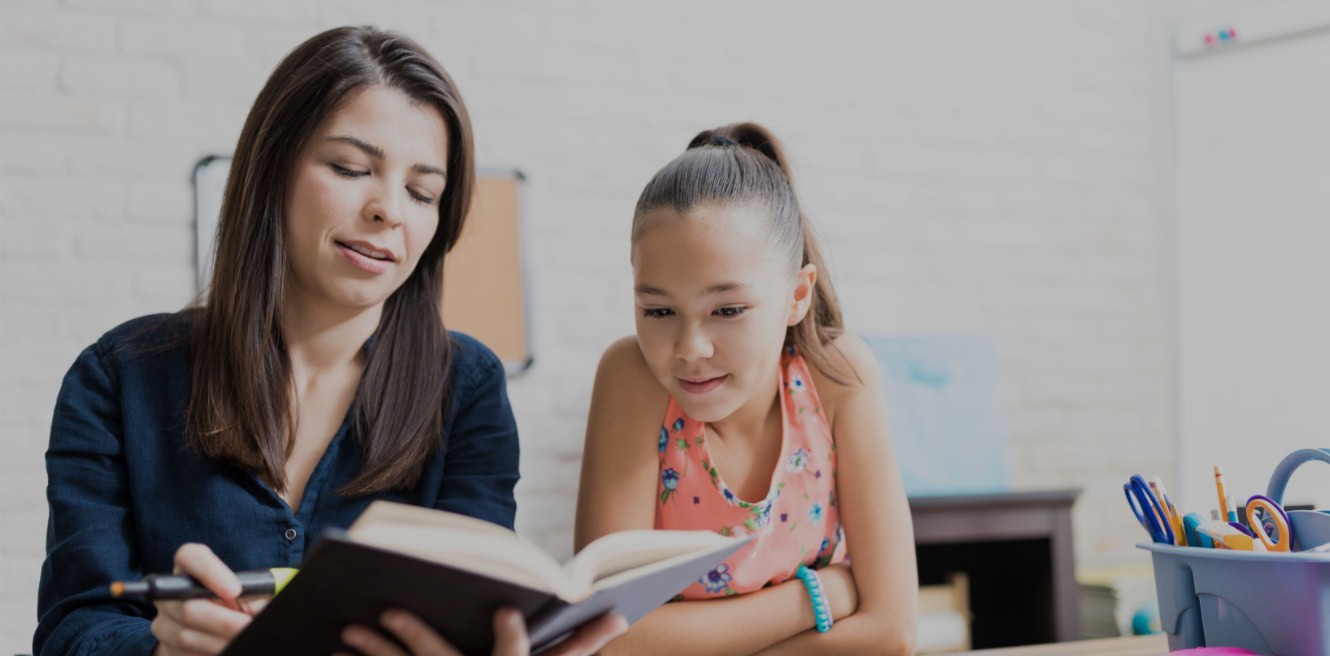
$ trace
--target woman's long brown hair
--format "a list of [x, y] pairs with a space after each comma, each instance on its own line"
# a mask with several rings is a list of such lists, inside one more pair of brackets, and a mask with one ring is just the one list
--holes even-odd
[[345, 27], [322, 32], [297, 47], [278, 65], [256, 99], [239, 137], [221, 207], [213, 273], [204, 304], [196, 312], [191, 349], [192, 378], [186, 420], [189, 443], [213, 461], [228, 462], [258, 474], [278, 492], [286, 489], [285, 465], [292, 448], [295, 421], [291, 413], [291, 373], [281, 321], [287, 270], [284, 224], [285, 195], [296, 155], [321, 123], [353, 92], [374, 85], [384, 85], [440, 112], [448, 131], [448, 162], [436, 233], [407, 280], [387, 300], [352, 404], [353, 432], [365, 455], [362, 470], [338, 492], [355, 495], [415, 486], [427, 457], [442, 446], [443, 416], [451, 398], [451, 346], [439, 314], [444, 258], [461, 233], [474, 182], [474, 145], [469, 117], [454, 83], [437, 61], [416, 43], [398, 34], [367, 27]]

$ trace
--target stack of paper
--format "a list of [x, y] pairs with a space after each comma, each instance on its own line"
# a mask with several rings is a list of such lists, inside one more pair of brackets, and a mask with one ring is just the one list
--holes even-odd
[[1152, 614], [1147, 625], [1158, 627], [1155, 584], [1151, 566], [1147, 563], [1143, 565], [1129, 565], [1081, 570], [1077, 577], [1079, 585], [1083, 637], [1087, 639], [1134, 635], [1133, 618], [1140, 612]]
[[970, 651], [970, 624], [968, 578], [966, 574], [957, 572], [950, 575], [947, 584], [920, 586], [919, 620], [917, 625], [916, 654], [931, 654]]

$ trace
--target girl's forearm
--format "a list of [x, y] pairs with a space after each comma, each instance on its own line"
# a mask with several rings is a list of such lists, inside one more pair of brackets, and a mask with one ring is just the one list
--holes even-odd
[[751, 654], [790, 639], [816, 626], [815, 616], [802, 583], [796, 579], [751, 593], [723, 599], [678, 602], [667, 604], [653, 611], [632, 626], [628, 632], [608, 644], [600, 653], [609, 656], [625, 654], [666, 654], [673, 656], [681, 653], [700, 656], [738, 654]]
[[819, 633], [815, 630], [808, 630], [757, 652], [763, 656], [793, 656], [812, 653], [829, 655], [840, 654], [860, 654], [907, 655], [913, 652], [914, 638], [912, 630], [886, 619], [862, 613], [858, 613], [842, 620], [837, 620], [827, 633]]

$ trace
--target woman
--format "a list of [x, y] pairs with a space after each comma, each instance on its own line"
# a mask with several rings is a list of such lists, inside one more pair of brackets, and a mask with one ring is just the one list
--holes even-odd
[[[34, 646], [36, 654], [111, 653], [218, 653], [264, 603], [239, 599], [234, 571], [298, 565], [307, 546], [327, 527], [345, 527], [374, 499], [383, 498], [467, 514], [512, 528], [519, 445], [500, 363], [489, 350], [466, 335], [446, 332], [438, 317], [444, 257], [461, 233], [475, 173], [469, 116], [453, 83], [436, 60], [408, 38], [370, 28], [339, 28], [319, 34], [299, 46], [280, 63], [258, 96], [241, 132], [222, 205], [214, 273], [204, 304], [178, 313], [140, 318], [114, 329], [82, 353], [66, 377], [57, 402], [48, 457], [50, 519]], [[380, 627], [347, 627], [343, 638], [365, 654], [401, 654], [389, 635], [419, 654], [452, 653], [444, 639], [408, 613], [388, 611]], [[195, 576], [220, 598], [147, 604], [110, 599], [106, 583], [172, 569]], [[622, 629], [622, 619], [608, 616], [584, 629], [565, 649], [571, 654], [591, 650]], [[526, 651], [521, 616], [505, 610], [494, 617], [500, 653]]]

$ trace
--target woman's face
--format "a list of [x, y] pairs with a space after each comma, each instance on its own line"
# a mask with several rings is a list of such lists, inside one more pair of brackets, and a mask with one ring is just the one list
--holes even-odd
[[285, 233], [288, 264], [287, 300], [304, 313], [323, 309], [362, 310], [381, 306], [409, 277], [438, 228], [440, 199], [446, 183], [447, 131], [443, 118], [433, 107], [416, 103], [399, 91], [375, 84], [353, 93], [319, 126], [295, 159], [285, 203]]
[[811, 266], [791, 277], [785, 256], [769, 246], [759, 208], [699, 206], [682, 216], [670, 209], [653, 210], [643, 219], [649, 224], [633, 246], [632, 254], [637, 312], [637, 338], [648, 366], [657, 381], [674, 397], [689, 418], [716, 423], [751, 403], [770, 405], [787, 327], [803, 319], [814, 276]]

